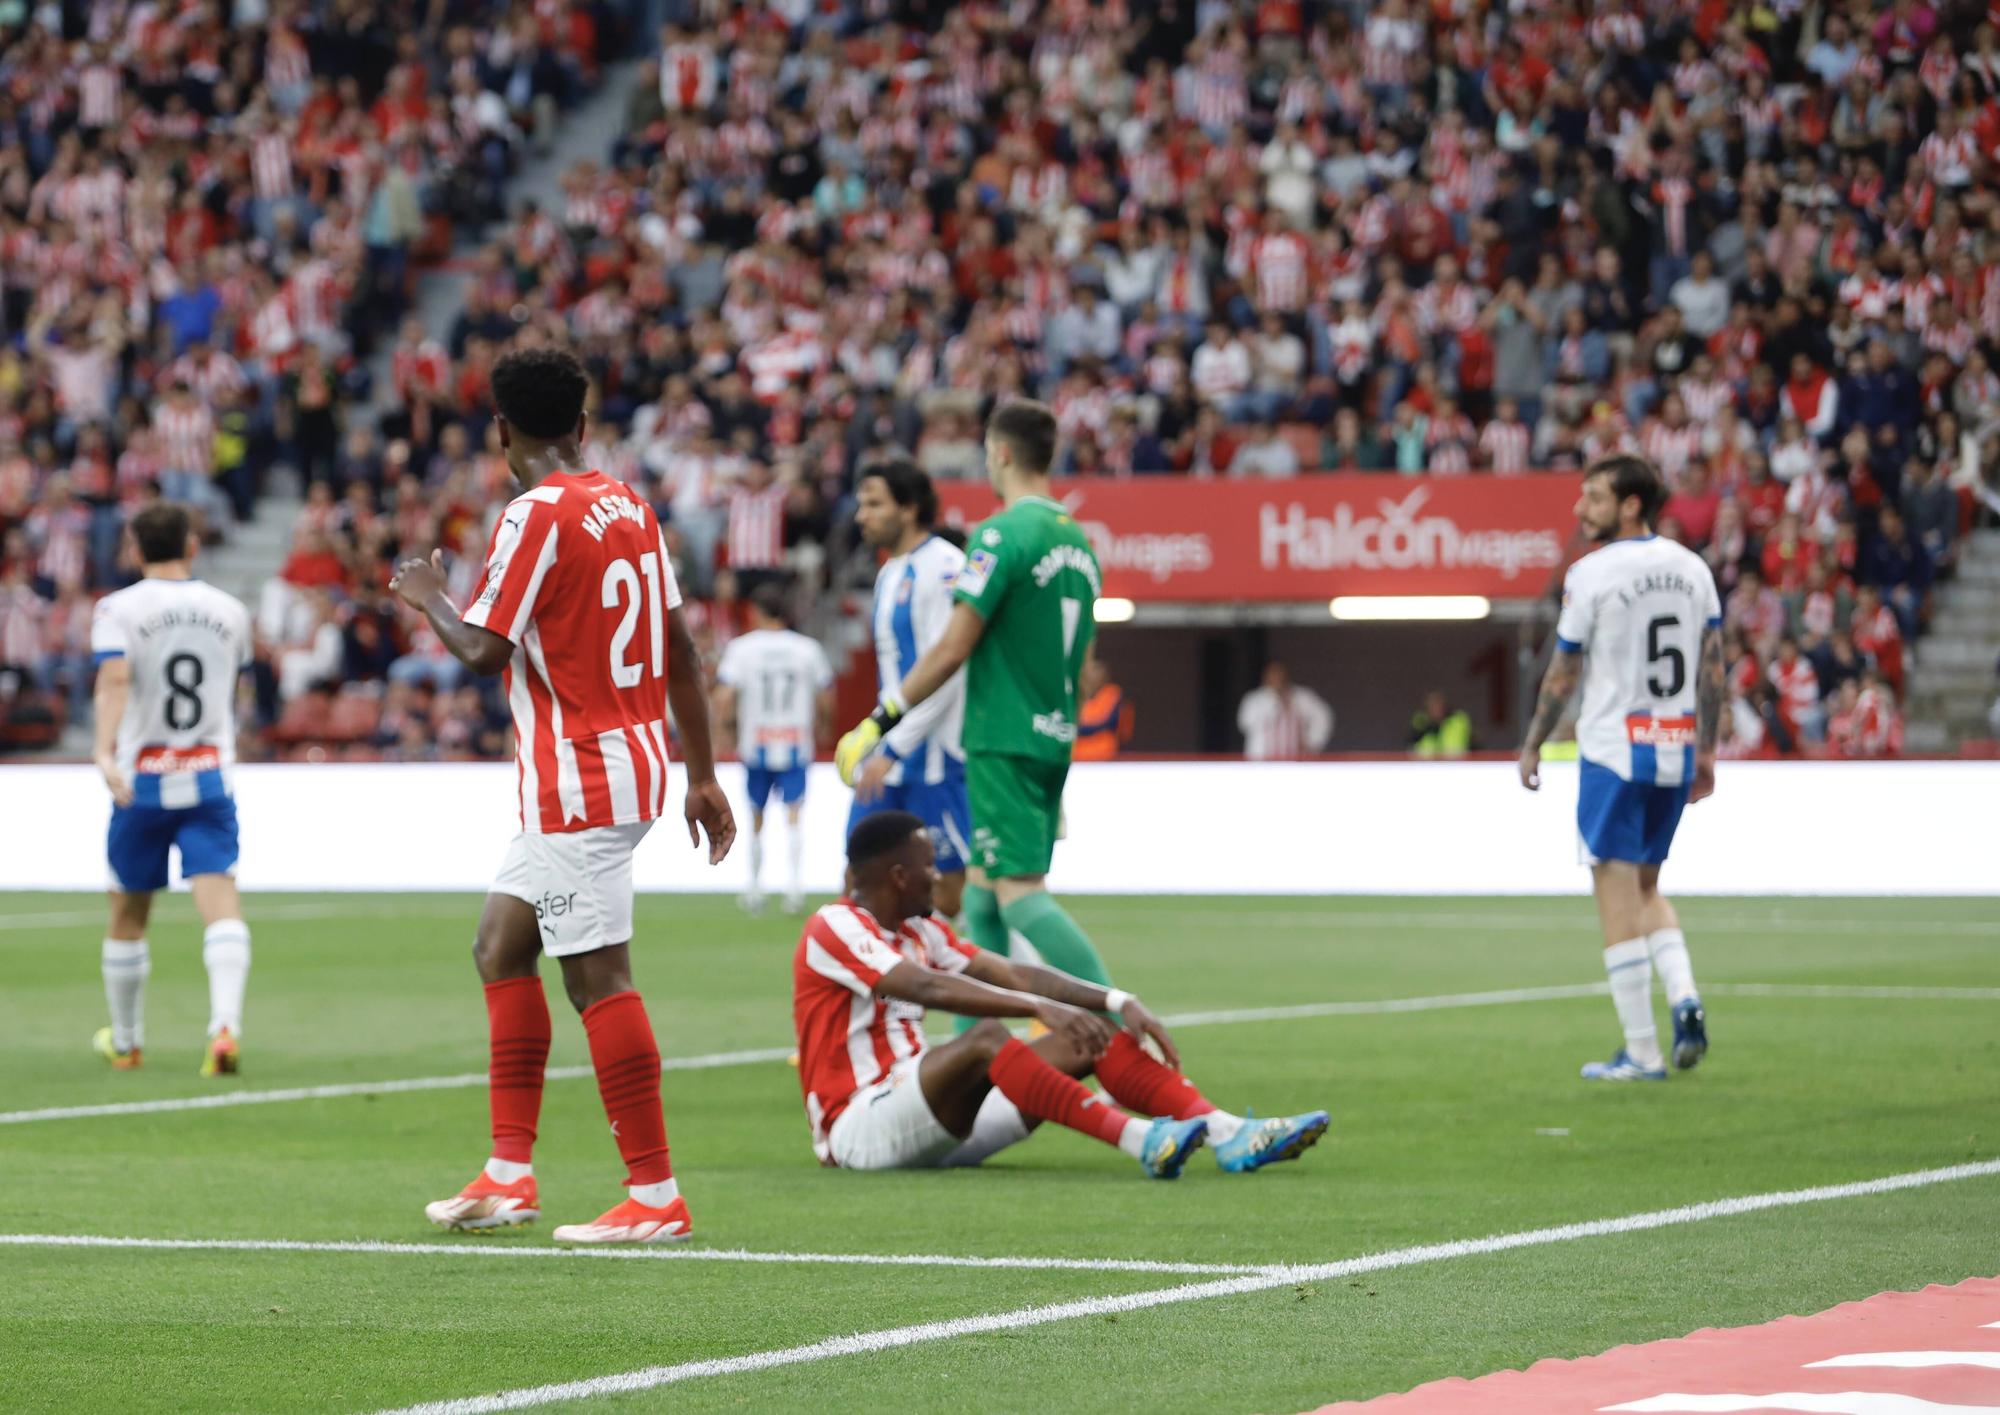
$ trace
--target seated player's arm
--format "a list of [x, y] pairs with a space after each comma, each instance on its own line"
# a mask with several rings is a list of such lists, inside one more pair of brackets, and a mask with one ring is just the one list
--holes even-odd
[[1109, 1024], [1089, 1010], [1049, 997], [993, 985], [973, 978], [971, 966], [962, 972], [944, 972], [905, 960], [881, 976], [874, 989], [880, 995], [963, 1016], [1036, 1019], [1096, 1057], [1114, 1036]]
[[122, 653], [104, 659], [98, 667], [93, 693], [94, 723], [94, 759], [116, 803], [121, 806], [129, 804], [131, 799], [130, 784], [123, 779], [116, 766], [116, 739], [129, 696], [130, 678], [129, 660]]
[[1542, 683], [1539, 698], [1520, 757], [1519, 768], [1523, 784], [1533, 791], [1539, 787], [1539, 761], [1541, 748], [1555, 729], [1580, 680], [1582, 655], [1580, 650], [1564, 647], [1559, 643]]
[[1116, 988], [1105, 988], [1044, 965], [1019, 963], [992, 953], [981, 952], [968, 959], [964, 974], [989, 986], [1049, 998], [1069, 1006], [1117, 1016], [1134, 1034], [1153, 1038], [1170, 1066], [1179, 1067], [1178, 1051], [1164, 1025], [1136, 996]]
[[698, 826], [708, 834], [710, 865], [719, 863], [728, 853], [736, 834], [732, 811], [716, 779], [707, 702], [699, 656], [686, 626], [684, 610], [679, 605], [668, 611], [667, 696], [689, 777], [684, 812], [692, 843], [699, 844]]
[[390, 590], [424, 614], [446, 649], [478, 676], [489, 677], [499, 674], [511, 661], [515, 645], [505, 636], [464, 621], [446, 593], [441, 551], [434, 551], [430, 560], [412, 559], [402, 563], [390, 583]]

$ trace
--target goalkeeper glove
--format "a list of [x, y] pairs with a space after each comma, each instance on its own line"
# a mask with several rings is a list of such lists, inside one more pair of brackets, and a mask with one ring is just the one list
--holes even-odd
[[885, 733], [891, 729], [903, 713], [903, 708], [893, 695], [885, 695], [874, 713], [842, 737], [836, 746], [835, 763], [843, 784], [852, 787], [862, 764], [881, 742]]

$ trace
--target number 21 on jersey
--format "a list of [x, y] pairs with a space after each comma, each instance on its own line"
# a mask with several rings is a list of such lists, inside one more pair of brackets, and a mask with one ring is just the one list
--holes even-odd
[[609, 643], [609, 666], [615, 686], [623, 690], [637, 686], [645, 672], [647, 659], [631, 657], [643, 599], [649, 632], [651, 676], [661, 678], [666, 673], [665, 608], [658, 552], [642, 553], [636, 571], [630, 559], [620, 557], [606, 564], [601, 590], [602, 607], [623, 612]]

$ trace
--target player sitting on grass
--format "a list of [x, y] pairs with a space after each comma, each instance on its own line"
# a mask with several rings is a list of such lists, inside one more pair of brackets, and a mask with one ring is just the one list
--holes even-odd
[[[1301, 1154], [1330, 1123], [1324, 1110], [1287, 1118], [1249, 1119], [1217, 1109], [1178, 1069], [1178, 1054], [1162, 1023], [1132, 995], [974, 948], [932, 917], [936, 854], [923, 820], [907, 811], [884, 811], [861, 820], [848, 841], [850, 897], [824, 907], [809, 921], [794, 959], [794, 1013], [802, 1084], [816, 1152], [823, 1164], [858, 1170], [975, 1165], [1051, 1120], [1125, 1151], [1152, 1177], [1172, 1179], [1204, 1140], [1212, 1141], [1222, 1169], [1241, 1173]], [[949, 1043], [928, 1047], [921, 1025], [928, 1006], [985, 1019]], [[1000, 1020], [1036, 1018], [1050, 1031], [1031, 1044], [1015, 1038]], [[1141, 1047], [1139, 1037], [1152, 1038], [1167, 1059], [1164, 1066]], [[1105, 1091], [1099, 1096], [1075, 1078], [1094, 1075]], [[1122, 1018], [1122, 1031], [1097, 1013]]]

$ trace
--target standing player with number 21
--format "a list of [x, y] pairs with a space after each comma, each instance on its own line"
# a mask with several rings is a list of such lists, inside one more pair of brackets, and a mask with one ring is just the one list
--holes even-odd
[[1612, 995], [1626, 1043], [1610, 1061], [1585, 1064], [1584, 1079], [1612, 1081], [1665, 1080], [1668, 1074], [1655, 1029], [1650, 982], [1657, 969], [1673, 1015], [1673, 1065], [1691, 1069], [1707, 1050], [1706, 1020], [1675, 908], [1659, 890], [1659, 878], [1685, 805], [1712, 795], [1724, 680], [1719, 596], [1704, 560], [1653, 529], [1667, 492], [1658, 470], [1638, 456], [1614, 455], [1592, 465], [1585, 475], [1576, 515], [1600, 547], [1576, 562], [1566, 576], [1556, 649], [1518, 765], [1523, 786], [1539, 790], [1539, 753], [1581, 680], [1583, 699], [1576, 733], [1580, 766], [1578, 825], [1590, 861]]
[[669, 1162], [657, 1042], [629, 967], [633, 909], [632, 852], [666, 808], [666, 713], [670, 704], [689, 774], [683, 813], [692, 845], [706, 832], [711, 866], [726, 856], [736, 829], [714, 772], [706, 697], [662, 535], [647, 502], [583, 461], [587, 375], [573, 354], [546, 348], [511, 353], [495, 364], [491, 387], [510, 472], [523, 488], [495, 528], [480, 589], [462, 618], [445, 594], [441, 556], [403, 562], [390, 587], [426, 616], [449, 651], [481, 676], [503, 672], [517, 739], [520, 826], [489, 892], [473, 946], [489, 1017], [492, 1158], [458, 1196], [427, 1205], [426, 1216], [446, 1228], [483, 1229], [531, 1222], [541, 1211], [531, 1164], [552, 1027], [538, 968], [542, 953], [558, 959], [567, 995], [582, 1017], [607, 1118], [627, 1170], [627, 1198], [593, 1222], [557, 1227], [557, 1241], [624, 1244], [689, 1238], [692, 1224]]

